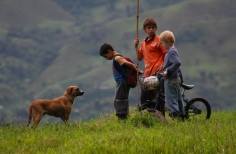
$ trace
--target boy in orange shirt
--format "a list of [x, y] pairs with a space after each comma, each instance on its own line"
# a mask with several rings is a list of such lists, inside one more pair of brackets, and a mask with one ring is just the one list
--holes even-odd
[[[145, 68], [145, 72], [143, 76], [144, 77], [148, 77], [152, 75], [155, 75], [156, 72], [163, 72], [163, 67], [166, 51], [161, 44], [159, 40], [159, 36], [156, 35], [157, 28], [157, 24], [155, 19], [149, 17], [144, 20], [143, 25], [143, 30], [147, 33], [148, 37], [142, 41], [142, 42], [140, 50], [138, 48], [139, 43], [139, 39], [135, 38], [134, 42], [137, 56], [139, 61], [142, 61], [144, 58]], [[145, 91], [141, 89], [141, 94], [140, 99], [142, 104], [147, 102], [147, 100], [151, 101], [157, 94], [159, 90], [153, 90]], [[164, 101], [160, 100], [159, 101], [160, 106], [157, 108], [165, 117], [165, 114]]]

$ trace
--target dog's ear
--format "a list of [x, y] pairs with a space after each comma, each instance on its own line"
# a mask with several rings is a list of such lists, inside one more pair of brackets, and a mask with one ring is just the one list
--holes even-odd
[[67, 93], [70, 94], [71, 93], [73, 88], [69, 88], [71, 87], [67, 88]]

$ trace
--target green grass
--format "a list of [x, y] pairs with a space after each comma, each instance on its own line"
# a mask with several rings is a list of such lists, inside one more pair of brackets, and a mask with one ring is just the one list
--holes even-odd
[[235, 131], [236, 125], [236, 111], [229, 111], [213, 112], [210, 120], [202, 120], [198, 119], [184, 122], [179, 122], [175, 121], [164, 124], [157, 122], [147, 115], [141, 115], [133, 110], [129, 119], [125, 122], [118, 122], [118, 121], [114, 114], [107, 116], [102, 116], [98, 119], [94, 119], [87, 122], [81, 122], [75, 121], [68, 126], [62, 125], [58, 122], [54, 123], [41, 123], [38, 128], [29, 128], [24, 124], [19, 125], [15, 124], [0, 127], [0, 153], [236, 153], [236, 147]]

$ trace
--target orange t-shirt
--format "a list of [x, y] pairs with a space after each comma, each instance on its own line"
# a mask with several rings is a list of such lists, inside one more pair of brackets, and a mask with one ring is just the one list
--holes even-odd
[[143, 56], [145, 65], [145, 72], [143, 76], [143, 77], [147, 77], [155, 74], [155, 72], [157, 72], [159, 68], [163, 67], [165, 55], [167, 51], [164, 49], [159, 40], [159, 36], [155, 35], [152, 39], [148, 40], [147, 39], [147, 38], [143, 40], [142, 44], [141, 45], [140, 51], [139, 51], [142, 56]]

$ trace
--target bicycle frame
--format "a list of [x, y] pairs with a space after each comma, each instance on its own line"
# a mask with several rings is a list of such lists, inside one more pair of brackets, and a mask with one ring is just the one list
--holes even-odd
[[[165, 95], [163, 93], [159, 92], [154, 98], [151, 102], [155, 103], [155, 105], [154, 109], [156, 110], [159, 103], [158, 104], [159, 100], [160, 99], [165, 102]], [[185, 111], [186, 114], [187, 112], [190, 113], [200, 114], [203, 112], [197, 108], [193, 105], [190, 106], [192, 107], [193, 111]], [[184, 103], [184, 108], [187, 106], [185, 105], [189, 103], [189, 102], [187, 98], [185, 98], [185, 90], [183, 87], [182, 95], [181, 93], [183, 101], [185, 104]], [[161, 108], [165, 109], [164, 108], [166, 107], [161, 106]], [[167, 111], [166, 108], [165, 111]]]
[[[182, 83], [181, 84], [182, 92], [181, 97], [182, 95], [182, 99], [184, 110], [182, 114], [183, 118], [189, 119], [191, 117], [196, 116], [194, 115], [204, 114], [203, 117], [206, 112], [206, 119], [209, 119], [211, 115], [211, 107], [207, 100], [203, 98], [199, 97], [196, 97], [189, 100], [186, 98], [185, 97], [185, 90], [190, 90], [195, 87], [193, 86], [195, 85], [189, 85]], [[155, 96], [151, 101], [148, 100], [139, 107], [139, 111], [143, 110], [147, 108], [155, 110], [169, 111], [165, 107], [165, 95], [162, 88], [163, 84], [161, 83], [158, 84], [161, 86], [157, 87], [158, 92]], [[160, 74], [157, 74], [158, 79], [163, 82], [164, 81], [160, 79], [163, 74], [159, 73]], [[161, 103], [159, 102], [160, 100], [161, 102]], [[162, 102], [163, 100], [163, 104]]]

